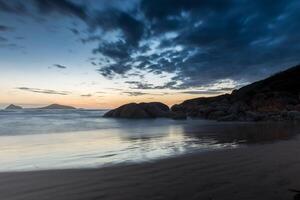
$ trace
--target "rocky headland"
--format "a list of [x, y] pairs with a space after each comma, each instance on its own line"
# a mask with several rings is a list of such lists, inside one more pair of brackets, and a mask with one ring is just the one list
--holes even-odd
[[181, 112], [185, 113], [189, 116], [222, 121], [269, 121], [300, 120], [300, 64], [287, 70], [276, 74], [268, 78], [251, 84], [234, 91], [230, 94], [226, 94], [218, 96], [205, 98], [204, 97], [187, 100], [180, 104], [172, 106], [171, 110], [174, 112]]
[[276, 74], [263, 80], [255, 82], [232, 92], [231, 94], [225, 94], [213, 97], [203, 97], [187, 100], [180, 104], [176, 104], [170, 108], [166, 105], [158, 102], [146, 103], [133, 103], [127, 104], [106, 113], [103, 117], [124, 118], [149, 118], [164, 117], [178, 119], [184, 119], [188, 116], [191, 117], [215, 120], [224, 121], [300, 121], [300, 64], [287, 70]]

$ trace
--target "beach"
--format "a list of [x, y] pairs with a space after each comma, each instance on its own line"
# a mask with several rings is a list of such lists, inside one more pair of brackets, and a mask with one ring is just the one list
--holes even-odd
[[0, 0], [0, 200], [300, 200], [300, 0], [257, 0], [109, 0]]
[[294, 194], [288, 189], [300, 189], [300, 139], [291, 139], [273, 143], [257, 144], [236, 149], [191, 154], [144, 163], [113, 166], [94, 169], [74, 169], [19, 172], [0, 173], [0, 199], [7, 200], [53, 200], [86, 200], [107, 199], [111, 200], [122, 199], [185, 199], [230, 200], [237, 199], [286, 200], [293, 199]]

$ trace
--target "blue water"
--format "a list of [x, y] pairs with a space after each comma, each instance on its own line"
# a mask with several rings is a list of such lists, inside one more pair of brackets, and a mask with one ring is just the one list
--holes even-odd
[[186, 120], [156, 119], [139, 120], [121, 119], [110, 119], [101, 117], [105, 111], [101, 110], [47, 110], [26, 109], [11, 111], [0, 110], [0, 171], [16, 171], [33, 170], [98, 167], [123, 163], [147, 162], [158, 159], [190, 153], [237, 148], [246, 143], [266, 142], [279, 139], [287, 139], [299, 133], [299, 126], [294, 124], [282, 124], [264, 123], [260, 124], [248, 123], [224, 123], [212, 121], [190, 119]]

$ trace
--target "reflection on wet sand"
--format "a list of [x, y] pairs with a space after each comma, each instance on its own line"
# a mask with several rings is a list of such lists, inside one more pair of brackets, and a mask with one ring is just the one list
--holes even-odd
[[184, 133], [188, 135], [193, 135], [193, 137], [202, 138], [210, 138], [214, 139], [219, 143], [244, 143], [249, 144], [270, 142], [278, 140], [283, 140], [290, 139], [300, 133], [300, 124], [298, 123], [277, 122], [277, 123], [272, 122], [252, 123], [235, 123], [232, 122], [228, 123], [218, 123], [206, 125], [184, 126]]

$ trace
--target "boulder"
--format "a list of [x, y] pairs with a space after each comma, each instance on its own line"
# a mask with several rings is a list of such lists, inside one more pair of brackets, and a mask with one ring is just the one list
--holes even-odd
[[135, 103], [129, 103], [131, 104], [127, 104], [115, 109], [110, 111], [106, 113], [105, 113], [104, 117], [121, 118], [150, 118], [150, 117], [142, 107]]
[[135, 103], [131, 103], [123, 105], [115, 109], [111, 110], [104, 114], [104, 117], [119, 118], [133, 118], [137, 119], [150, 118], [168, 118], [181, 119], [186, 118], [185, 114], [181, 112], [171, 112], [168, 106], [162, 103], [158, 102], [151, 102], [149, 103], [138, 103], [140, 104]]
[[155, 117], [153, 118], [160, 117], [169, 117], [170, 115], [170, 110], [168, 106], [162, 103], [158, 102], [151, 102], [149, 103], [143, 103], [137, 104], [151, 117]]

